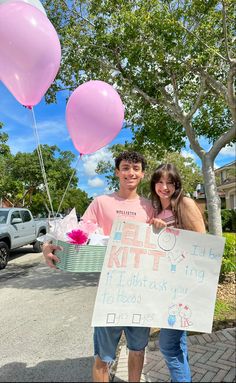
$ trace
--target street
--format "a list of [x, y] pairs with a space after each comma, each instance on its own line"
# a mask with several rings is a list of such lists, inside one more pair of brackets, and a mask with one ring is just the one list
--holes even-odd
[[33, 248], [29, 246], [13, 251], [9, 262], [6, 268], [0, 271], [0, 289], [1, 293], [0, 306], [1, 320], [0, 337], [1, 341], [0, 356], [0, 382], [86, 382], [91, 381], [91, 370], [93, 359], [93, 346], [91, 322], [92, 312], [95, 299], [99, 275], [98, 273], [84, 274], [64, 272], [50, 269], [44, 262], [42, 254], [31, 253]]

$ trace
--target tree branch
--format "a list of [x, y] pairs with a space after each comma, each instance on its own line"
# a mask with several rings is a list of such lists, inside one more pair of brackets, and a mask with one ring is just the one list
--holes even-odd
[[213, 161], [217, 155], [224, 146], [229, 143], [234, 139], [236, 138], [236, 129], [234, 125], [233, 127], [222, 135], [217, 139], [212, 147], [209, 152], [209, 156], [210, 156]]
[[186, 133], [191, 145], [191, 147], [195, 153], [199, 156], [199, 158], [203, 159], [203, 157], [205, 154], [205, 150], [202, 148], [197, 140], [195, 133], [192, 127], [192, 125], [189, 119], [187, 118], [185, 118], [183, 122], [183, 125], [185, 129]]
[[209, 50], [211, 50], [215, 55], [219, 56], [222, 60], [227, 61], [227, 59], [218, 52], [217, 52], [215, 48], [211, 47], [200, 38], [193, 32], [188, 29], [181, 21], [175, 19], [172, 15], [168, 8], [167, 9], [166, 5], [163, 5], [164, 7], [170, 15], [171, 16], [173, 21], [174, 21], [181, 26], [184, 30], [195, 38]]
[[202, 103], [203, 97], [204, 99], [204, 95], [206, 88], [206, 82], [205, 75], [203, 74], [201, 75], [201, 79], [200, 90], [198, 96], [195, 102], [192, 106], [190, 110], [186, 115], [186, 118], [190, 120], [191, 120], [193, 116], [196, 112]]
[[208, 84], [210, 87], [212, 89], [219, 95], [223, 96], [226, 102], [227, 102], [227, 88], [221, 83], [213, 78], [208, 72], [203, 69], [199, 69], [199, 72], [200, 74], [205, 76], [206, 84]]
[[160, 90], [165, 100], [165, 102], [162, 102], [162, 105], [169, 108], [170, 111], [175, 120], [176, 120], [182, 124], [183, 124], [184, 116], [184, 114], [179, 105], [174, 104], [173, 101], [172, 97], [170, 95], [163, 86]]
[[228, 38], [227, 30], [226, 17], [226, 6], [224, 1], [222, 1], [222, 6], [223, 4], [222, 11], [223, 28], [223, 29], [225, 45], [226, 51], [226, 55], [229, 62], [229, 63], [231, 62], [230, 53], [229, 55]]
[[63, 4], [66, 6], [69, 11], [78, 16], [84, 21], [88, 24], [94, 27], [94, 25], [90, 20], [83, 16], [82, 11], [81, 3], [80, 5], [79, 3], [80, 11], [77, 11], [76, 6], [77, 8], [76, 1], [74, 0], [73, 2], [72, 9], [70, 9], [67, 3], [67, 1], [63, 0]]
[[231, 63], [230, 68], [228, 74], [227, 82], [228, 96], [228, 103], [234, 122], [235, 125], [236, 123], [236, 102], [235, 87], [234, 83], [236, 74], [236, 59], [232, 60], [231, 59]]
[[177, 109], [180, 114], [182, 114], [183, 113], [181, 107], [180, 108], [179, 96], [178, 87], [175, 74], [174, 73], [170, 74], [170, 75], [173, 87], [174, 98], [174, 102]]

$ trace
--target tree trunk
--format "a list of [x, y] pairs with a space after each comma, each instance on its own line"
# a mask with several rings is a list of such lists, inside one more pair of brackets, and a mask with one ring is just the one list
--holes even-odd
[[202, 160], [202, 170], [203, 174], [205, 191], [207, 203], [208, 219], [208, 223], [209, 233], [215, 235], [222, 236], [221, 210], [221, 201], [218, 195], [214, 170], [214, 162], [207, 153], [206, 153]]

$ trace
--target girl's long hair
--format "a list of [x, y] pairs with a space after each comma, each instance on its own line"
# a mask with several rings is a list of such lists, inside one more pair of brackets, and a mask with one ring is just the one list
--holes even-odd
[[182, 182], [179, 174], [174, 164], [166, 163], [167, 164], [162, 164], [157, 167], [152, 176], [150, 185], [151, 191], [151, 196], [152, 204], [154, 208], [158, 214], [163, 210], [160, 199], [155, 190], [156, 183], [160, 180], [163, 175], [167, 176], [169, 180], [173, 183], [175, 187], [175, 191], [171, 198], [170, 202], [172, 211], [175, 218], [175, 226], [181, 228], [183, 224], [181, 217], [181, 209], [180, 211], [181, 202], [184, 196], [182, 186]]

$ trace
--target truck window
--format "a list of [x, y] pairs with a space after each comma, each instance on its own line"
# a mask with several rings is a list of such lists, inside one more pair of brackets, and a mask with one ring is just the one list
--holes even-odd
[[7, 220], [7, 217], [9, 212], [7, 211], [0, 211], [0, 224], [5, 224]]
[[30, 213], [26, 210], [25, 211], [21, 211], [21, 214], [23, 222], [27, 222], [31, 221], [31, 217]]
[[19, 211], [14, 211], [11, 216], [11, 223], [13, 219], [14, 218], [18, 218], [22, 219], [22, 218]]

